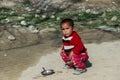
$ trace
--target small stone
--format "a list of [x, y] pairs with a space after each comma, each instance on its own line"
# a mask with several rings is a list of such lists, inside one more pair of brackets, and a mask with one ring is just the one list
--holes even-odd
[[36, 13], [40, 13], [42, 11], [38, 9], [37, 8]]
[[8, 36], [8, 39], [12, 41], [14, 41], [16, 39], [13, 35], [9, 35], [11, 36]]
[[36, 19], [38, 17], [40, 16], [37, 14], [35, 14]]
[[117, 29], [107, 26], [100, 26], [97, 28], [103, 30], [107, 31], [111, 31], [116, 32], [117, 30]]
[[38, 33], [40, 31], [36, 29], [30, 32], [34, 33]]
[[33, 25], [29, 25], [31, 26], [28, 26], [28, 30], [31, 31], [35, 30], [35, 27]]
[[21, 21], [21, 25], [25, 25], [23, 26], [27, 25], [27, 22], [26, 21]]
[[28, 7], [24, 8], [28, 11], [30, 11], [32, 10]]
[[23, 17], [18, 17], [19, 20], [26, 19]]
[[55, 16], [53, 15], [51, 15], [51, 18], [55, 18]]
[[42, 17], [43, 19], [47, 17], [46, 15], [42, 15]]
[[22, 26], [18, 25], [13, 25], [14, 28], [20, 28]]
[[8, 56], [6, 55], [8, 54], [4, 54], [4, 57]]
[[113, 1], [112, 3], [115, 4], [117, 3]]
[[100, 12], [94, 11], [91, 12], [94, 14], [98, 14]]
[[27, 28], [30, 32], [34, 33], [38, 33], [40, 31], [38, 30], [32, 25], [31, 25]]
[[5, 19], [7, 23], [10, 22], [9, 18], [7, 18]]
[[11, 11], [10, 14], [11, 15], [15, 13], [14, 11]]
[[102, 19], [105, 21], [107, 21], [107, 18]]
[[90, 11], [92, 10], [88, 9], [87, 8], [86, 13], [90, 13]]
[[113, 16], [111, 19], [111, 21], [116, 21], [117, 20], [117, 16]]
[[60, 17], [58, 17], [55, 19], [59, 21], [60, 19]]

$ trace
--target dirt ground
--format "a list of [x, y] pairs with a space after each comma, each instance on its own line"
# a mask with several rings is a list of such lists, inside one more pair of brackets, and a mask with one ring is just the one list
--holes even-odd
[[[41, 43], [37, 43], [39, 44], [24, 47], [12, 49], [4, 50], [0, 51], [0, 80], [17, 80], [20, 76], [22, 72], [23, 71], [27, 69], [28, 67], [36, 65], [36, 61], [37, 63], [41, 57], [42, 56], [48, 54], [52, 54], [55, 50], [60, 48], [61, 46], [61, 34], [57, 32], [57, 36], [52, 34], [53, 33], [48, 34], [39, 40], [41, 40]], [[113, 43], [111, 42], [118, 40], [116, 41], [120, 41], [120, 35], [117, 33], [110, 32], [106, 32], [101, 30], [93, 29], [83, 29], [79, 28], [81, 29], [76, 29], [76, 31], [80, 34], [82, 39], [85, 44], [98, 44], [98, 45], [104, 42], [108, 42]], [[88, 49], [90, 48], [89, 46]], [[59, 53], [58, 51], [57, 53]]]
[[[118, 80], [120, 79], [119, 75], [120, 73], [119, 68], [120, 70], [120, 65], [117, 63], [120, 63], [119, 54], [120, 41], [113, 41], [111, 42], [104, 42], [100, 44], [96, 44], [94, 43], [84, 45], [88, 48], [89, 56], [89, 62], [87, 64], [87, 72], [80, 75], [74, 75], [71, 73], [75, 70], [71, 69], [63, 69], [63, 66], [64, 64], [60, 57], [59, 52], [60, 52], [60, 48], [59, 48], [51, 53], [53, 54], [48, 54], [44, 56], [42, 56], [38, 62], [34, 65], [29, 67], [24, 71], [22, 73], [19, 79], [20, 80], [52, 80], [84, 80], [114, 80]], [[41, 72], [43, 66], [44, 67], [47, 69], [52, 69], [56, 72], [54, 74], [45, 76], [43, 75], [41, 75], [40, 70]]]
[[[23, 73], [29, 77], [33, 74], [27, 74], [27, 71], [25, 70], [30, 70], [30, 73], [32, 73], [32, 67], [34, 70], [34, 65], [35, 67], [41, 58], [42, 58], [41, 62], [39, 64], [39, 69], [37, 69], [37, 73], [36, 73], [38, 76], [35, 75], [34, 80], [45, 80], [49, 80], [50, 78], [51, 77], [55, 80], [59, 78], [61, 80], [68, 80], [66, 79], [72, 80], [78, 80], [79, 78], [79, 76], [76, 77], [76, 79], [73, 78], [76, 76], [71, 75], [71, 69], [69, 72], [68, 70], [61, 72], [60, 69], [61, 71], [62, 62], [60, 62], [59, 66], [56, 67], [54, 66], [58, 71], [58, 73], [56, 74], [46, 78], [42, 77], [39, 77], [38, 73], [40, 72], [41, 66], [45, 66], [43, 65], [48, 63], [46, 62], [51, 62], [49, 63], [58, 62], [59, 64], [58, 57], [54, 59], [48, 59], [48, 61], [46, 61], [45, 57], [46, 58], [50, 58], [46, 56], [48, 54], [52, 56], [51, 58], [55, 58], [53, 57], [57, 55], [53, 53], [59, 53], [59, 50], [61, 46], [61, 36], [60, 32], [52, 32], [54, 33], [49, 33], [45, 34], [45, 36], [38, 35], [24, 34], [24, 35], [27, 39], [22, 38], [24, 37], [20, 37], [18, 38], [19, 42], [13, 42], [5, 41], [9, 43], [3, 43], [5, 40], [5, 35], [1, 37], [0, 35], [0, 44], [5, 44], [2, 46], [0, 45], [0, 80], [19, 80], [17, 79], [24, 80], [32, 80], [34, 79], [26, 79], [22, 73]], [[120, 33], [110, 32], [106, 32], [101, 30], [95, 29], [87, 29], [79, 28], [75, 30], [78, 32], [86, 46], [91, 54], [90, 53], [91, 58], [90, 59], [94, 66], [93, 66], [88, 70], [90, 71], [82, 76], [81, 79], [85, 79], [86, 75], [88, 80], [91, 76], [92, 78], [90, 79], [94, 80], [98, 79], [99, 80], [119, 80], [118, 74], [120, 73], [120, 72], [116, 73], [115, 71], [119, 70], [120, 65], [117, 65], [119, 61], [119, 57], [120, 37]], [[97, 3], [101, 2], [105, 4], [111, 3], [113, 1], [120, 3], [119, 0], [88, 0], [89, 3], [93, 3], [97, 4]], [[114, 58], [116, 61], [115, 66], [111, 65], [113, 64], [112, 60], [110, 60]], [[105, 56], [109, 56], [108, 50], [109, 51], [111, 55], [105, 61]], [[64, 79], [61, 77], [69, 76], [65, 74], [70, 74], [71, 77], [65, 78]], [[53, 69], [53, 66], [46, 65], [47, 68], [52, 67]], [[33, 43], [36, 41], [38, 41], [37, 43]], [[114, 53], [117, 53], [117, 55], [114, 55]], [[102, 66], [100, 65], [106, 65], [104, 66], [100, 67]], [[22, 44], [25, 44], [23, 47]], [[21, 42], [21, 40], [23, 41], [25, 42]], [[98, 51], [98, 55], [96, 54]], [[108, 53], [104, 55], [104, 53]], [[8, 36], [8, 33], [4, 33], [7, 34]], [[108, 75], [104, 74], [107, 73]], [[33, 45], [28, 45], [31, 44]], [[55, 51], [58, 50], [57, 52]], [[106, 72], [103, 71], [105, 70]], [[115, 75], [117, 76], [112, 76]], [[12, 47], [11, 45], [12, 43]], [[95, 56], [95, 60], [94, 58]], [[96, 78], [95, 76], [96, 74]]]

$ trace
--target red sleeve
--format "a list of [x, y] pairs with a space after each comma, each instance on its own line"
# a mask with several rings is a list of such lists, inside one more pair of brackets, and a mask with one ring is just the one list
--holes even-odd
[[84, 46], [82, 41], [81, 40], [80, 36], [76, 33], [77, 34], [74, 34], [72, 39], [71, 42], [74, 46], [75, 47], [71, 50], [76, 54], [80, 54], [82, 51], [86, 51], [86, 48]]

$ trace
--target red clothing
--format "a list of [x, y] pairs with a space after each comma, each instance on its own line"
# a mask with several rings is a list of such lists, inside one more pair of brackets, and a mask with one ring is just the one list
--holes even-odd
[[[68, 37], [64, 37], [62, 38], [63, 42], [62, 53], [61, 51], [61, 56], [64, 62], [72, 61], [71, 62], [73, 63], [69, 64], [69, 66], [73, 66], [84, 69], [85, 68], [86, 68], [85, 62], [88, 60], [88, 54], [87, 54], [85, 46], [84, 46], [82, 41], [81, 40], [80, 36], [74, 31], [73, 31], [71, 35]], [[69, 55], [72, 50], [74, 53], [74, 54], [71, 59], [70, 61], [69, 56]]]
[[75, 54], [79, 54], [85, 52], [86, 52], [86, 48], [84, 46], [82, 41], [81, 40], [80, 36], [74, 31], [73, 31], [71, 35], [68, 37], [67, 38], [63, 37], [63, 46], [62, 51], [63, 49], [66, 53], [66, 54], [70, 55], [69, 54], [71, 51], [72, 50]]
[[75, 54], [74, 53], [71, 59], [71, 60], [69, 58], [63, 51], [61, 54], [61, 56], [62, 58], [65, 63], [69, 62], [70, 61], [72, 62], [71, 63], [67, 65], [71, 67], [76, 67], [81, 69], [85, 69], [86, 67], [85, 63], [88, 59], [87, 51], [86, 53], [78, 54], [80, 55]]

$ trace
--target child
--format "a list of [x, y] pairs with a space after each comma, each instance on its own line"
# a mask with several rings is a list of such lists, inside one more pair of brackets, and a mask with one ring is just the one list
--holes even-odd
[[72, 19], [64, 19], [60, 24], [61, 29], [63, 36], [62, 40], [63, 42], [62, 50], [61, 52], [61, 56], [63, 60], [65, 63], [64, 69], [65, 68], [73, 68], [76, 70], [72, 73], [75, 74], [80, 74], [84, 72], [86, 72], [86, 67], [85, 63], [88, 59], [88, 56], [87, 51], [84, 45], [81, 40], [80, 36], [73, 30], [74, 28], [74, 23]]

